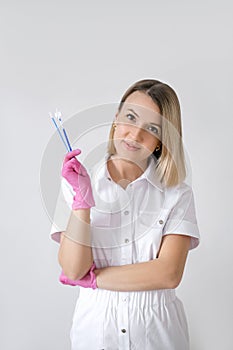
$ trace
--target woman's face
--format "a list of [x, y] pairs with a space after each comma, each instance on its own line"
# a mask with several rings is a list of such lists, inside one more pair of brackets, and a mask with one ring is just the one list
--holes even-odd
[[149, 157], [160, 143], [161, 137], [161, 122], [162, 122], [159, 108], [149, 96], [142, 92], [137, 91], [128, 96], [128, 97], [123, 105], [121, 110], [116, 116], [115, 122], [116, 126], [113, 138], [114, 145], [118, 156], [134, 161], [143, 161]]

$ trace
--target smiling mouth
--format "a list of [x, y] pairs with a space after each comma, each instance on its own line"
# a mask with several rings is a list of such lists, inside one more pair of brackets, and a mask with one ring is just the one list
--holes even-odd
[[134, 151], [141, 149], [130, 142], [124, 140], [124, 143], [127, 149]]

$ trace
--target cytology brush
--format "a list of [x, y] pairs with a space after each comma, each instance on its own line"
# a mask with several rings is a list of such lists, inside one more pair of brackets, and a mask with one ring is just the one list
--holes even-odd
[[69, 151], [73, 151], [72, 150], [67, 134], [65, 128], [63, 126], [61, 116], [62, 115], [61, 112], [60, 113], [57, 109], [55, 115], [55, 116], [57, 119], [63, 132], [63, 134], [67, 143], [69, 150]]
[[[60, 137], [66, 148], [68, 152], [72, 150], [70, 144], [70, 143], [67, 136], [66, 131], [64, 134], [65, 129], [63, 128], [62, 127], [63, 131], [64, 137], [63, 136], [58, 125], [57, 124], [55, 119], [51, 113], [49, 113], [50, 116]], [[61, 125], [60, 121], [59, 124]]]

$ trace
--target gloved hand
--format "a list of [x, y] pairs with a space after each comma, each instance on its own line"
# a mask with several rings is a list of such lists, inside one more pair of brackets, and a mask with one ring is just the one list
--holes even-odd
[[97, 288], [96, 281], [96, 277], [93, 271], [96, 267], [94, 262], [90, 269], [88, 272], [82, 279], [78, 280], [72, 280], [65, 276], [62, 270], [59, 280], [61, 283], [73, 286], [81, 286], [85, 288], [90, 288], [95, 289]]
[[89, 176], [85, 168], [75, 157], [81, 153], [81, 150], [77, 149], [66, 154], [63, 164], [62, 171], [62, 175], [69, 183], [73, 188], [75, 195], [73, 199], [72, 210], [80, 209], [86, 209], [95, 206], [92, 190], [91, 183]]

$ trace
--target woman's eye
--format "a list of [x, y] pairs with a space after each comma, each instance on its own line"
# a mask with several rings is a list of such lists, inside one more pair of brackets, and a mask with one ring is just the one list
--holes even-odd
[[150, 132], [154, 133], [155, 134], [159, 134], [159, 129], [153, 126], [149, 126], [148, 128]]
[[127, 114], [126, 117], [128, 120], [133, 121], [135, 120], [135, 116], [131, 114]]

